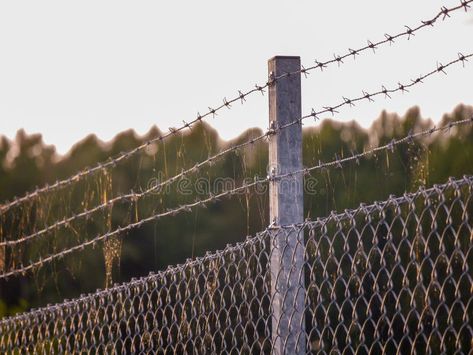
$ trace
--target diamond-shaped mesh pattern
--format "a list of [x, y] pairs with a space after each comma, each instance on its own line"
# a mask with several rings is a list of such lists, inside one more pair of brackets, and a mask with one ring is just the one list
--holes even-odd
[[[0, 321], [0, 353], [149, 353], [248, 354], [277, 352], [296, 353], [342, 353], [346, 354], [385, 353], [469, 353], [472, 348], [473, 330], [473, 292], [472, 201], [473, 177], [467, 177], [412, 194], [337, 214], [298, 226], [270, 229], [235, 246], [126, 284]], [[292, 270], [296, 279], [285, 279], [283, 273], [274, 269], [278, 256], [290, 251], [295, 266], [298, 248], [305, 255], [302, 270]], [[281, 241], [298, 236], [298, 247], [292, 249], [270, 241], [282, 236]], [[273, 295], [271, 275], [287, 287], [275, 287]], [[302, 308], [292, 299], [299, 299], [304, 295]], [[289, 320], [287, 328], [282, 316]], [[302, 349], [290, 347], [300, 344]], [[275, 311], [282, 304], [284, 309]]]
[[262, 237], [252, 239], [227, 249], [147, 277], [91, 295], [5, 320], [0, 323], [0, 352], [77, 353], [83, 351], [114, 354], [141, 353], [220, 353], [226, 351], [233, 354], [258, 352], [263, 347], [269, 347], [270, 332], [266, 324], [269, 312], [269, 299], [268, 280], [265, 272], [268, 258]]
[[471, 179], [466, 178], [400, 198], [392, 198], [387, 201], [337, 215], [309, 224], [306, 229], [306, 292], [307, 320], [306, 327], [311, 350], [328, 353], [332, 351], [348, 353], [449, 353], [469, 353], [472, 348], [473, 330], [473, 258], [472, 227], [473, 207]]

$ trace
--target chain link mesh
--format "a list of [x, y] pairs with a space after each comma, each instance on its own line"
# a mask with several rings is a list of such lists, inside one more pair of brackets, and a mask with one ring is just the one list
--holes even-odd
[[473, 328], [473, 259], [472, 228], [473, 202], [471, 196], [473, 186], [471, 176], [460, 180], [451, 180], [446, 184], [405, 196], [366, 206], [318, 221], [309, 223], [306, 227], [306, 279], [307, 331], [310, 349], [315, 352], [328, 353], [332, 351], [348, 353], [430, 353], [439, 354], [468, 353], [472, 350]]
[[[346, 354], [389, 353], [468, 353], [472, 350], [473, 328], [473, 297], [472, 199], [473, 177], [468, 176], [410, 194], [350, 210], [296, 226], [269, 229], [241, 243], [147, 277], [92, 294], [0, 321], [0, 353], [108, 353], [112, 354], [141, 353], [255, 354], [272, 352], [276, 336], [287, 342], [288, 337], [275, 333], [279, 320], [274, 318], [273, 304], [280, 295], [271, 295], [271, 255], [284, 255], [284, 250], [274, 250], [274, 238], [281, 233], [285, 235], [303, 235], [299, 247], [303, 247], [305, 256], [303, 269], [298, 280], [288, 280], [289, 286], [299, 285], [297, 292], [304, 294], [304, 318], [295, 337], [303, 340], [304, 349], [284, 349], [286, 353], [342, 353]], [[290, 320], [296, 308], [287, 307], [283, 312]]]

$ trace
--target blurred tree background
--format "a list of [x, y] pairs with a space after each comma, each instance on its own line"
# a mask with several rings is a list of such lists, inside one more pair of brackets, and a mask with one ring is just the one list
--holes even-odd
[[[71, 298], [159, 270], [239, 241], [264, 229], [268, 224], [268, 196], [260, 187], [191, 211], [149, 223], [73, 254], [29, 274], [0, 281], [0, 317]], [[395, 150], [383, 152], [337, 168], [319, 170], [313, 173], [305, 195], [305, 213], [307, 218], [324, 217], [332, 211], [355, 207], [360, 203], [386, 199], [391, 194], [398, 195], [415, 190], [420, 186], [444, 182], [450, 176], [457, 177], [473, 173], [473, 131], [471, 126], [460, 126], [445, 133], [437, 134], [398, 146]], [[97, 206], [115, 197], [132, 192], [140, 192], [177, 174], [227, 147], [243, 142], [262, 133], [258, 128], [249, 130], [231, 142], [222, 142], [215, 130], [203, 123], [186, 133], [171, 137], [158, 144], [151, 144], [143, 152], [100, 173], [91, 175], [58, 191], [43, 194], [0, 215], [0, 241], [12, 240], [35, 233], [56, 222]], [[243, 149], [226, 155], [198, 172], [138, 201], [132, 198], [115, 203], [92, 214], [91, 218], [79, 218], [30, 241], [0, 250], [0, 267], [6, 271], [42, 258], [150, 216], [240, 185], [244, 180], [267, 176], [267, 142], [260, 141]], [[154, 126], [146, 135], [139, 137], [132, 130], [121, 133], [110, 143], [104, 143], [92, 135], [75, 145], [65, 157], [57, 157], [54, 147], [43, 144], [41, 134], [28, 135], [19, 130], [15, 141], [0, 137], [0, 201], [8, 201], [40, 186], [66, 178], [87, 167], [129, 150], [161, 134]], [[433, 126], [430, 120], [422, 119], [419, 108], [412, 108], [403, 117], [383, 112], [367, 131], [354, 122], [342, 123], [326, 119], [316, 127], [304, 129], [304, 166], [311, 166], [347, 156]], [[440, 125], [473, 116], [473, 107], [460, 105], [451, 114], [445, 115]]]

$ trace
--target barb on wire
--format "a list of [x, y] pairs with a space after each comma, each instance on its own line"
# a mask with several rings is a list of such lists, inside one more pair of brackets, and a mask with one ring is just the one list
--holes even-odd
[[57, 259], [61, 259], [68, 255], [85, 249], [85, 247], [93, 246], [100, 242], [142, 226], [147, 223], [169, 216], [174, 216], [182, 212], [188, 212], [197, 207], [204, 207], [211, 202], [220, 200], [225, 197], [230, 197], [237, 193], [243, 192], [252, 187], [268, 181], [267, 179], [258, 179], [252, 182], [244, 184], [237, 188], [225, 191], [202, 200], [198, 200], [192, 203], [183, 205], [173, 209], [170, 209], [165, 212], [153, 215], [134, 223], [128, 225], [124, 227], [119, 227], [113, 231], [100, 235], [90, 240], [73, 247], [40, 259], [25, 266], [21, 265], [16, 269], [0, 274], [0, 279], [7, 279], [15, 276], [22, 275], [42, 267], [46, 264], [50, 263]]
[[[170, 266], [165, 270], [154, 272], [149, 272], [148, 276], [140, 277], [142, 278], [133, 278], [128, 282], [120, 284], [114, 284], [112, 287], [104, 289], [97, 289], [94, 293], [86, 294], [82, 294], [77, 298], [73, 300], [65, 299], [63, 303], [59, 304], [51, 304], [44, 307], [32, 310], [26, 313], [18, 314], [13, 316], [0, 319], [0, 326], [5, 325], [11, 322], [25, 320], [30, 316], [40, 315], [42, 313], [52, 313], [64, 307], [75, 307], [78, 303], [90, 301], [96, 297], [105, 297], [114, 293], [115, 292], [125, 291], [145, 284], [150, 281], [165, 279], [166, 275], [177, 270], [181, 270], [186, 266], [190, 267], [200, 265], [207, 260], [214, 260], [218, 257], [236, 252], [247, 246], [254, 245], [255, 237], [247, 237], [245, 241], [234, 244], [227, 244], [224, 250], [217, 251], [213, 254], [206, 254], [205, 256], [192, 259], [186, 259], [185, 264], [177, 265], [173, 268]], [[264, 232], [260, 232], [256, 236], [262, 236]]]
[[473, 175], [465, 175], [461, 178], [455, 179], [450, 177], [447, 182], [440, 184], [435, 184], [434, 186], [427, 188], [421, 186], [414, 192], [407, 192], [400, 196], [390, 195], [388, 199], [384, 201], [378, 201], [368, 205], [362, 202], [358, 207], [346, 210], [340, 213], [333, 211], [326, 217], [313, 220], [308, 219], [303, 222], [290, 225], [278, 226], [276, 227], [283, 229], [297, 228], [309, 225], [310, 226], [324, 226], [330, 221], [341, 221], [352, 218], [360, 213], [368, 215], [374, 212], [383, 210], [386, 206], [393, 205], [399, 205], [405, 203], [411, 203], [416, 197], [423, 196], [429, 196], [436, 193], [441, 193], [449, 188], [455, 187], [454, 188], [458, 189], [466, 185], [473, 185]]
[[191, 168], [183, 170], [178, 174], [171, 177], [139, 193], [132, 192], [128, 194], [118, 196], [107, 201], [95, 207], [61, 220], [34, 233], [14, 240], [7, 240], [0, 242], [0, 247], [6, 246], [11, 247], [40, 237], [56, 229], [67, 226], [76, 220], [88, 217], [95, 213], [105, 209], [117, 203], [129, 201], [136, 202], [145, 197], [162, 189], [167, 186], [172, 184], [182, 178], [194, 173], [198, 173], [200, 169], [206, 166], [212, 166], [215, 162], [223, 157], [227, 154], [234, 151], [239, 150], [264, 138], [270, 135], [270, 130], [263, 135], [242, 143], [233, 145], [230, 147], [196, 164]]
[[285, 178], [293, 178], [301, 174], [305, 175], [313, 171], [321, 169], [327, 169], [333, 167], [342, 167], [343, 164], [353, 161], [357, 162], [362, 158], [366, 156], [380, 151], [389, 150], [393, 150], [395, 146], [408, 142], [421, 137], [431, 135], [436, 132], [445, 131], [449, 132], [452, 127], [469, 124], [473, 124], [473, 115], [471, 118], [453, 122], [441, 127], [428, 129], [417, 133], [410, 133], [409, 135], [397, 140], [393, 140], [387, 144], [341, 159], [338, 157], [333, 161], [325, 163], [319, 163], [318, 165], [278, 175], [272, 175], [262, 179], [255, 178], [253, 182], [249, 183], [244, 183], [238, 187], [215, 195], [211, 194], [208, 198], [184, 205], [169, 210], [163, 213], [156, 214], [136, 222], [99, 236], [81, 244], [49, 256], [32, 263], [4, 273], [0, 275], [0, 279], [7, 279], [19, 275], [23, 275], [57, 259], [61, 259], [68, 255], [78, 251], [82, 251], [86, 247], [94, 245], [109, 238], [140, 227], [145, 224], [169, 216], [174, 216], [182, 212], [189, 212], [196, 207], [204, 207], [210, 203], [229, 197], [241, 192], [245, 192], [250, 188], [263, 183], [272, 182]]
[[235, 98], [228, 100], [224, 98], [223, 103], [217, 107], [213, 108], [209, 107], [207, 112], [203, 114], [198, 113], [196, 118], [188, 122], [184, 121], [182, 126], [176, 128], [171, 126], [168, 130], [168, 133], [161, 135], [144, 143], [132, 150], [118, 155], [91, 168], [86, 168], [66, 179], [58, 181], [51, 185], [46, 185], [33, 191], [21, 197], [0, 205], [0, 213], [3, 213], [10, 209], [42, 194], [54, 191], [76, 183], [86, 177], [114, 166], [121, 162], [129, 159], [145, 149], [154, 143], [161, 142], [171, 136], [176, 135], [186, 129], [190, 129], [201, 120], [210, 116], [215, 117], [219, 111], [225, 108], [230, 109], [233, 103], [240, 100], [244, 102], [248, 96], [255, 92], [260, 92], [264, 95], [264, 90], [268, 84], [262, 86], [258, 86], [245, 92], [239, 91]]
[[331, 64], [337, 63], [338, 64], [343, 63], [343, 60], [351, 56], [355, 59], [357, 55], [371, 49], [375, 53], [379, 46], [387, 44], [391, 44], [395, 43], [395, 40], [406, 36], [408, 40], [412, 38], [419, 31], [427, 27], [432, 27], [440, 19], [445, 20], [446, 17], [450, 17], [450, 13], [463, 9], [467, 12], [470, 7], [470, 4], [473, 0], [461, 0], [461, 4], [450, 8], [443, 7], [431, 20], [421, 21], [421, 24], [415, 27], [404, 26], [405, 30], [394, 35], [384, 34], [385, 39], [375, 42], [368, 40], [366, 46], [356, 49], [348, 49], [347, 53], [340, 55], [334, 55], [334, 59], [329, 60], [322, 62], [315, 60], [315, 65], [310, 67], [305, 68], [305, 72], [319, 68], [321, 69]]
[[345, 158], [341, 158], [336, 155], [335, 160], [324, 163], [319, 162], [316, 166], [302, 169], [297, 171], [279, 175], [275, 178], [281, 178], [290, 177], [296, 174], [306, 174], [312, 171], [334, 167], [340, 167], [344, 164], [353, 161], [358, 163], [361, 158], [386, 150], [393, 152], [396, 146], [407, 142], [411, 142], [415, 139], [431, 135], [437, 132], [449, 132], [451, 128], [469, 124], [473, 124], [473, 116], [468, 119], [465, 119], [452, 122], [440, 127], [435, 127], [415, 133], [411, 132], [406, 136], [397, 140], [395, 139], [384, 145], [369, 149], [361, 153], [355, 154], [353, 151], [351, 156]]
[[436, 68], [425, 74], [421, 75], [415, 79], [410, 81], [410, 83], [398, 83], [397, 88], [388, 89], [383, 85], [379, 91], [369, 93], [365, 91], [362, 91], [362, 95], [358, 97], [350, 99], [344, 97], [342, 102], [333, 106], [325, 106], [323, 110], [317, 111], [312, 109], [310, 114], [305, 115], [300, 118], [285, 125], [276, 128], [276, 132], [289, 127], [295, 124], [299, 123], [305, 119], [310, 117], [317, 118], [321, 115], [330, 113], [331, 114], [336, 113], [338, 109], [344, 106], [354, 106], [357, 102], [365, 100], [373, 103], [375, 97], [382, 95], [386, 98], [391, 98], [390, 94], [393, 94], [399, 92], [408, 92], [408, 89], [416, 85], [423, 83], [424, 80], [438, 73], [446, 73], [445, 69], [453, 65], [460, 63], [465, 64], [469, 58], [473, 57], [472, 53], [467, 55], [460, 55], [457, 59], [453, 60], [446, 64], [441, 66], [441, 71], [438, 64]]
[[[251, 348], [270, 354], [272, 341], [271, 332], [254, 332], [258, 325], [267, 325], [274, 319], [270, 302], [261, 301], [276, 296], [286, 297], [287, 291], [270, 293], [264, 282], [254, 282], [270, 276], [271, 269], [266, 261], [268, 253], [288, 244], [274, 245], [270, 243], [276, 236], [287, 238], [291, 233], [304, 234], [307, 238], [301, 247], [305, 264], [328, 273], [332, 261], [346, 264], [355, 272], [338, 272], [328, 284], [316, 273], [312, 273], [299, 291], [305, 296], [305, 311], [314, 316], [322, 312], [338, 321], [305, 325], [301, 322], [297, 333], [304, 337], [314, 334], [328, 334], [332, 336], [316, 338], [319, 349], [332, 348], [344, 353], [356, 353], [358, 349], [387, 349], [386, 344], [394, 344], [387, 353], [395, 352], [396, 344], [410, 346], [420, 353], [436, 353], [471, 352], [469, 333], [462, 332], [471, 324], [469, 316], [445, 317], [441, 314], [457, 314], [471, 308], [470, 297], [457, 297], [458, 294], [469, 295], [472, 284], [470, 258], [472, 249], [468, 242], [472, 223], [468, 216], [473, 185], [473, 177], [450, 178], [445, 182], [398, 196], [390, 195], [387, 199], [338, 212], [334, 211], [324, 218], [307, 219], [301, 224], [277, 226], [274, 222], [263, 231], [240, 242], [185, 262], [126, 283], [68, 300], [0, 320], [0, 353], [51, 352], [52, 345], [60, 352], [89, 353], [100, 349], [121, 348], [123, 353], [148, 352], [159, 349], [164, 353], [188, 352], [207, 353], [210, 347], [214, 353], [225, 353], [227, 342], [218, 341], [238, 329], [249, 329], [241, 339], [232, 343], [232, 349], [239, 353]], [[437, 278], [427, 278], [392, 288], [396, 273], [405, 278], [412, 276], [420, 262], [456, 270], [439, 283]], [[386, 327], [376, 334], [360, 341], [359, 336], [368, 327], [379, 322], [377, 316], [355, 317], [344, 309], [365, 308], [373, 299], [380, 300]], [[436, 336], [449, 341], [416, 344], [418, 332], [396, 332], [396, 319], [410, 313], [409, 320], [421, 324], [426, 312], [435, 325], [420, 331], [426, 338]], [[440, 248], [440, 252], [426, 253], [420, 259], [414, 246], [419, 240], [429, 246], [440, 243], [445, 233], [453, 234], [455, 245], [467, 243], [467, 248]], [[229, 302], [210, 302], [207, 313], [218, 315], [223, 320], [218, 328], [212, 327], [217, 317], [201, 317], [199, 312], [183, 312], [188, 305], [199, 304], [202, 297], [222, 298], [229, 294]], [[417, 312], [415, 303], [402, 301], [413, 298], [419, 290], [427, 294], [433, 289], [436, 295], [426, 298], [422, 312]], [[365, 250], [350, 247], [353, 232], [363, 234], [363, 240], [375, 237]], [[425, 214], [433, 220], [448, 218], [447, 222], [423, 227], [423, 237], [417, 232]], [[149, 324], [158, 324], [160, 331], [150, 344]], [[339, 284], [348, 285], [343, 297], [333, 298]], [[359, 292], [364, 279], [373, 285], [373, 292]], [[152, 302], [149, 295], [170, 295], [165, 301]], [[328, 291], [317, 297], [312, 297], [312, 290], [323, 286]], [[379, 259], [379, 263], [359, 269], [372, 256]], [[217, 342], [207, 338], [208, 332], [198, 331], [203, 327], [212, 330]], [[407, 233], [390, 233], [400, 222]], [[391, 255], [402, 252], [408, 256], [392, 261]], [[454, 210], [465, 218], [452, 222]], [[249, 317], [234, 317], [239, 311], [248, 313]], [[195, 279], [201, 280], [205, 287], [195, 287]], [[338, 248], [334, 249], [334, 244], [324, 242], [336, 239]], [[286, 262], [291, 266], [296, 265], [294, 257]], [[126, 327], [126, 332], [109, 330], [114, 329]], [[255, 300], [261, 303], [261, 307], [253, 307]], [[247, 268], [249, 261], [256, 267]], [[439, 306], [445, 312], [438, 315]], [[236, 293], [241, 287], [246, 291]], [[248, 291], [247, 284], [253, 285]]]
[[433, 26], [440, 18], [444, 19], [450, 17], [450, 13], [463, 9], [467, 12], [473, 0], [461, 0], [461, 4], [450, 8], [442, 7], [439, 13], [430, 20], [423, 21], [416, 27], [405, 26], [405, 30], [395, 35], [385, 35], [385, 39], [377, 42], [368, 41], [366, 46], [356, 49], [348, 49], [347, 53], [340, 55], [334, 55], [333, 59], [322, 62], [315, 60], [315, 65], [307, 68], [301, 66], [301, 69], [297, 71], [284, 73], [277, 77], [269, 77], [267, 82], [262, 85], [255, 84], [255, 87], [245, 92], [239, 90], [237, 96], [232, 99], [228, 100], [224, 98], [223, 103], [214, 108], [210, 108], [206, 113], [202, 114], [198, 113], [196, 118], [189, 122], [185, 122], [183, 126], [169, 129], [169, 132], [145, 143], [128, 152], [120, 154], [104, 163], [98, 164], [94, 167], [85, 169], [69, 178], [58, 181], [51, 185], [46, 185], [11, 201], [0, 205], [0, 214], [8, 210], [39, 195], [72, 185], [85, 177], [113, 166], [132, 157], [153, 143], [162, 141], [170, 136], [175, 135], [182, 131], [191, 127], [203, 119], [209, 116], [215, 117], [217, 112], [225, 108], [230, 109], [233, 103], [239, 101], [243, 104], [246, 100], [246, 97], [256, 92], [260, 92], [264, 95], [264, 90], [273, 83], [281, 79], [291, 75], [301, 73], [307, 76], [308, 72], [315, 69], [322, 70], [331, 64], [337, 63], [338, 66], [348, 57], [353, 56], [354, 58], [361, 53], [370, 49], [374, 51], [381, 45], [392, 43], [397, 39], [403, 37], [411, 38], [417, 32], [426, 27]]
[[0, 247], [5, 246], [13, 246], [36, 238], [58, 228], [65, 226], [77, 219], [87, 217], [118, 202], [127, 201], [136, 201], [175, 182], [189, 174], [196, 173], [205, 166], [214, 164], [216, 160], [220, 159], [230, 152], [240, 150], [247, 146], [269, 137], [295, 124], [301, 123], [305, 119], [312, 117], [316, 120], [324, 113], [329, 113], [332, 115], [339, 112], [337, 110], [344, 106], [355, 106], [356, 102], [365, 100], [372, 103], [374, 97], [382, 95], [386, 98], [391, 98], [390, 94], [398, 92], [408, 92], [407, 89], [422, 83], [427, 78], [441, 72], [445, 73], [445, 69], [460, 62], [464, 64], [473, 54], [463, 55], [441, 67], [441, 71], [437, 68], [426, 74], [420, 76], [406, 84], [398, 83], [398, 88], [388, 89], [383, 85], [380, 91], [369, 93], [362, 90], [362, 95], [356, 98], [349, 98], [343, 97], [343, 101], [337, 105], [333, 106], [325, 107], [320, 111], [315, 111], [313, 108], [310, 113], [283, 126], [272, 126], [264, 133], [243, 143], [234, 145], [218, 153], [182, 172], [140, 193], [132, 193], [115, 197], [94, 208], [85, 211], [60, 221], [45, 228], [35, 233], [13, 240], [7, 240], [0, 243]]

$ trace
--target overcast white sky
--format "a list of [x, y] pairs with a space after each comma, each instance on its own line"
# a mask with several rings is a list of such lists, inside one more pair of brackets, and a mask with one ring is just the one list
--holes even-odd
[[[385, 33], [397, 33], [406, 25], [414, 26], [436, 14], [442, 5], [449, 7], [459, 4], [458, 0], [337, 1], [241, 0], [232, 3], [217, 0], [185, 1], [58, 0], [28, 1], [0, 1], [0, 133], [13, 138], [18, 129], [25, 128], [28, 133], [41, 132], [47, 143], [56, 145], [60, 153], [65, 153], [72, 145], [89, 133], [96, 133], [101, 139], [108, 140], [124, 129], [132, 128], [142, 135], [154, 124], [164, 129], [193, 119], [198, 111], [203, 112], [210, 106], [218, 106], [224, 96], [233, 97], [238, 91], [266, 81], [267, 59], [275, 55], [300, 55], [305, 66], [310, 66], [314, 59], [323, 60], [365, 44], [367, 39], [374, 41], [381, 39]], [[369, 91], [378, 90], [381, 85], [392, 86], [433, 69], [438, 61], [447, 62], [456, 58], [458, 52], [473, 53], [473, 10], [468, 13], [458, 12], [432, 29], [424, 30], [409, 41], [401, 40], [396, 45], [381, 47], [375, 56], [371, 53], [358, 56], [355, 62], [350, 60], [339, 68], [333, 65], [323, 73], [315, 72], [303, 81], [303, 112], [338, 103], [342, 96], [351, 97], [359, 95], [362, 89]], [[394, 96], [390, 102], [382, 99], [342, 110], [337, 117], [344, 120], [355, 119], [366, 127], [384, 109], [402, 114], [412, 105], [419, 105], [424, 115], [436, 120], [460, 103], [473, 104], [473, 61], [464, 70], [459, 65], [449, 70], [449, 76], [438, 76], [406, 94]], [[231, 111], [225, 111], [209, 121], [225, 139], [233, 138], [248, 127], [267, 127], [267, 98], [258, 94], [249, 98], [245, 105], [235, 105]]]

